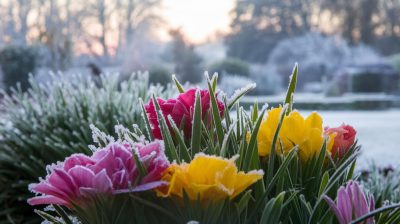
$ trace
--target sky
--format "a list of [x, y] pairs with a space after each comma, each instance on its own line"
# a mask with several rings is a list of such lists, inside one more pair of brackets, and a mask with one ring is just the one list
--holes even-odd
[[217, 31], [220, 32], [229, 32], [230, 14], [231, 11], [234, 7], [234, 0], [164, 0], [163, 7], [164, 18], [171, 28], [181, 28], [188, 40], [194, 43], [200, 43], [205, 41]]

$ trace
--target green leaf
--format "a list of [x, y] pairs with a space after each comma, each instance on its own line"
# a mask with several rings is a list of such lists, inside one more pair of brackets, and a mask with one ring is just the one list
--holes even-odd
[[327, 184], [329, 180], [329, 175], [328, 171], [326, 171], [323, 176], [322, 179], [319, 190], [318, 195], [318, 197], [322, 197], [321, 196], [324, 191]]
[[154, 138], [149, 120], [147, 116], [147, 115], [143, 102], [143, 101], [140, 97], [139, 101], [142, 111], [142, 115], [145, 122], [146, 133], [147, 133], [150, 140], [151, 141], [155, 140], [154, 139]]
[[283, 205], [283, 201], [285, 194], [285, 192], [281, 192], [276, 198], [272, 198], [266, 205], [264, 209], [261, 217], [260, 224], [270, 224], [279, 223], [280, 218], [282, 210]]
[[371, 212], [360, 217], [355, 220], [352, 221], [351, 224], [363, 223], [364, 222], [369, 218], [373, 217], [383, 212], [392, 210], [400, 208], [400, 204], [393, 204], [395, 205], [391, 205], [379, 208]]
[[284, 160], [275, 173], [272, 178], [273, 179], [267, 179], [268, 181], [266, 192], [269, 193], [273, 187], [274, 187], [276, 182], [278, 179], [283, 177], [283, 174], [284, 172], [288, 167], [291, 162], [294, 158], [297, 152], [297, 147], [294, 147], [288, 154], [284, 159]]
[[296, 63], [293, 69], [288, 88], [286, 95], [285, 101], [284, 104], [288, 104], [289, 105], [288, 109], [286, 113], [288, 114], [292, 111], [293, 107], [293, 95], [295, 91], [297, 82], [298, 70], [298, 64]]
[[230, 127], [227, 134], [225, 134], [225, 135], [222, 146], [221, 145], [220, 156], [222, 157], [226, 157], [227, 155], [227, 146], [228, 140], [230, 137], [234, 129], [234, 125], [230, 125], [232, 126]]
[[200, 91], [196, 91], [196, 95], [194, 111], [193, 123], [192, 127], [191, 146], [192, 153], [195, 154], [199, 152], [200, 152], [201, 134], [202, 111], [201, 104]]
[[259, 103], [255, 102], [252, 108], [251, 115], [252, 116], [251, 119], [253, 122], [257, 122], [256, 121], [258, 117], [258, 104]]
[[48, 221], [52, 223], [59, 224], [64, 224], [55, 217], [45, 212], [35, 209], [34, 212], [36, 213], [43, 218], [43, 219]]
[[285, 116], [288, 108], [288, 104], [286, 104], [282, 109], [280, 116], [279, 122], [275, 132], [271, 147], [270, 151], [267, 175], [266, 179], [268, 180], [272, 178], [274, 171], [275, 160], [276, 150], [276, 144], [279, 137], [279, 133]]
[[352, 179], [353, 177], [356, 165], [356, 161], [354, 161], [352, 165], [351, 166], [351, 167], [347, 175], [347, 178], [346, 178], [348, 181]]
[[217, 84], [218, 77], [218, 73], [214, 73], [211, 79], [212, 87], [213, 91], [216, 92]]
[[252, 197], [251, 192], [252, 192], [251, 190], [247, 190], [243, 195], [240, 200], [237, 204], [238, 206], [239, 213], [241, 213], [248, 207], [248, 203], [249, 201]]
[[221, 148], [223, 141], [224, 136], [223, 132], [222, 121], [220, 116], [219, 111], [217, 104], [217, 100], [210, 80], [208, 80], [208, 84], [210, 97], [211, 103], [211, 107], [213, 122], [216, 129], [219, 145]]
[[260, 168], [258, 154], [257, 142], [257, 138], [258, 132], [264, 116], [265, 110], [263, 110], [257, 120], [252, 131], [248, 145], [245, 155], [243, 163], [244, 165], [242, 170], [249, 171], [253, 169], [257, 169]]
[[172, 79], [174, 82], [177, 88], [180, 93], [184, 93], [185, 91], [182, 85], [178, 80], [175, 75], [172, 75]]
[[68, 217], [67, 213], [59, 206], [57, 205], [53, 205], [53, 206], [57, 212], [66, 224], [73, 224], [72, 220]]
[[235, 92], [228, 101], [228, 109], [230, 110], [239, 100], [242, 97], [252, 90], [256, 87], [256, 84], [252, 84], [252, 85], [245, 86], [245, 87], [236, 91]]
[[192, 160], [187, 147], [186, 146], [184, 139], [184, 137], [182, 133], [178, 128], [173, 120], [171, 116], [169, 116], [167, 117], [170, 123], [175, 135], [175, 139], [178, 141], [179, 147], [179, 154], [180, 158], [184, 160], [185, 162], [189, 162]]
[[132, 154], [139, 171], [139, 177], [137, 182], [140, 183], [140, 180], [147, 175], [147, 171], [146, 168], [143, 163], [140, 159], [137, 151], [135, 150], [137, 149], [132, 149]]
[[164, 140], [165, 146], [165, 151], [167, 156], [173, 160], [175, 160], [179, 163], [180, 161], [170, 132], [169, 131], [168, 126], [161, 111], [160, 106], [155, 96], [156, 95], [152, 95], [152, 100], [155, 106], [156, 111], [158, 120], [160, 127], [162, 136]]

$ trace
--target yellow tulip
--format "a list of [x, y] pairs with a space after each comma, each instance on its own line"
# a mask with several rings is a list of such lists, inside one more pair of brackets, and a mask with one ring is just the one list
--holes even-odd
[[167, 170], [162, 179], [163, 180], [169, 182], [169, 186], [163, 189], [157, 189], [157, 196], [167, 197], [172, 195], [183, 198], [183, 192], [184, 190], [190, 199], [191, 200], [196, 200], [199, 198], [201, 202], [208, 201], [219, 201], [228, 198], [233, 199], [247, 188], [262, 178], [263, 174], [262, 170], [256, 170], [245, 173], [241, 171], [239, 173], [234, 161], [238, 157], [234, 157], [231, 159], [226, 159], [219, 157], [198, 153], [195, 157], [189, 164], [185, 163], [181, 164], [172, 164]]
[[[313, 111], [306, 119], [297, 111], [293, 111], [284, 117], [279, 136], [275, 149], [277, 154], [288, 153], [294, 146], [298, 146], [300, 158], [304, 161], [319, 153], [322, 148], [325, 138], [327, 138], [327, 151], [330, 152], [333, 144], [333, 136], [325, 136], [323, 131], [322, 120], [321, 116], [317, 113]], [[271, 150], [273, 138], [279, 122], [282, 109], [281, 107], [277, 108], [274, 108], [268, 111], [266, 118], [262, 122], [257, 137], [259, 156], [268, 156]]]

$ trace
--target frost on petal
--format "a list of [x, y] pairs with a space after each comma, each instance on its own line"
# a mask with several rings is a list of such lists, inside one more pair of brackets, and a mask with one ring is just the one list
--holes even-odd
[[145, 184], [139, 185], [135, 187], [126, 189], [119, 190], [115, 190], [114, 193], [117, 194], [125, 193], [136, 192], [146, 191], [154, 189], [165, 186], [169, 185], [168, 184], [168, 182], [164, 181], [153, 181], [155, 182], [150, 182]]
[[33, 205], [50, 204], [54, 204], [67, 206], [69, 204], [68, 202], [61, 199], [57, 197], [49, 195], [44, 195], [46, 196], [39, 196], [31, 198], [27, 200], [28, 204]]

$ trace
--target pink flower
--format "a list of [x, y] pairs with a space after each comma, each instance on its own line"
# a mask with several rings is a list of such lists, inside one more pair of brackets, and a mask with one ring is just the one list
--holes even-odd
[[162, 172], [170, 165], [164, 153], [163, 141], [156, 141], [146, 145], [142, 145], [138, 144], [133, 146], [143, 164], [148, 174], [139, 180], [140, 174], [131, 150], [131, 146], [127, 144], [111, 143], [106, 147], [95, 152], [91, 157], [81, 154], [75, 154], [69, 157], [63, 162], [48, 167], [49, 173], [44, 180], [39, 183], [30, 185], [30, 189], [35, 193], [42, 194], [27, 200], [30, 205], [45, 204], [56, 204], [68, 206], [72, 207], [72, 202], [77, 203], [84, 201], [95, 194], [112, 194], [144, 191], [156, 188], [167, 184], [163, 181], [160, 181]]
[[[181, 94], [175, 99], [164, 100], [158, 97], [157, 102], [159, 103], [161, 111], [170, 129], [171, 127], [167, 118], [170, 115], [175, 123], [179, 127], [183, 127], [184, 133], [186, 137], [190, 137], [192, 129], [192, 121], [194, 113], [195, 100], [197, 91], [200, 91], [201, 104], [202, 112], [202, 118], [204, 119], [207, 113], [210, 108], [210, 95], [208, 90], [204, 90], [195, 88], [192, 88]], [[145, 104], [145, 109], [150, 122], [152, 126], [152, 130], [154, 137], [158, 139], [162, 139], [161, 131], [160, 129], [156, 111], [152, 99], [146, 106]], [[223, 116], [224, 110], [224, 105], [221, 101], [217, 99], [217, 105], [219, 110], [220, 116]]]
[[334, 134], [336, 135], [334, 141], [331, 153], [332, 153], [332, 155], [338, 154], [338, 159], [342, 158], [355, 142], [356, 131], [355, 130], [352, 126], [343, 124], [341, 126], [334, 128], [325, 128], [325, 134], [329, 135]]
[[[336, 204], [330, 197], [324, 196], [325, 201], [328, 203], [331, 209], [337, 218], [340, 224], [347, 224], [356, 219], [362, 216], [367, 214], [375, 209], [375, 205], [373, 196], [369, 194], [368, 201], [365, 195], [360, 188], [357, 182], [349, 181], [346, 187], [341, 186], [337, 193], [337, 197]], [[375, 223], [374, 222], [373, 218], [368, 218], [366, 223], [369, 224]]]

